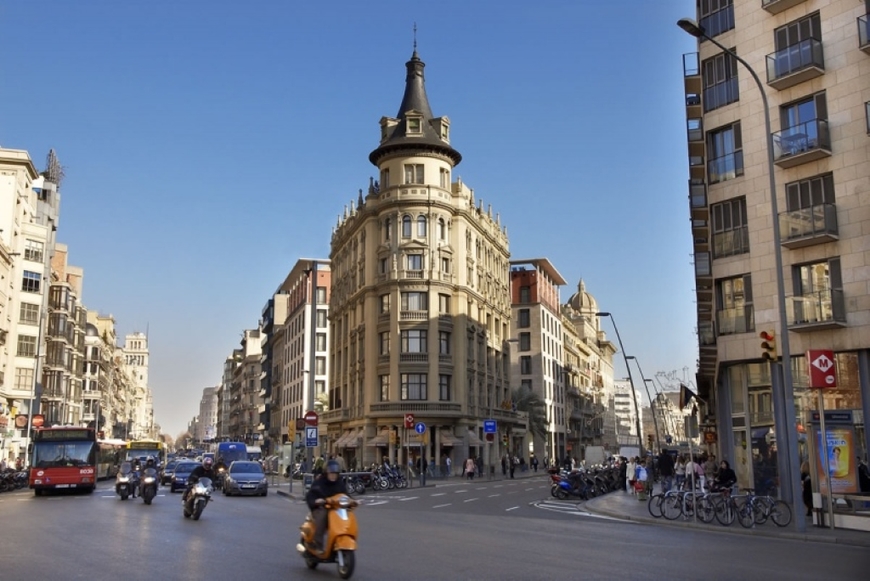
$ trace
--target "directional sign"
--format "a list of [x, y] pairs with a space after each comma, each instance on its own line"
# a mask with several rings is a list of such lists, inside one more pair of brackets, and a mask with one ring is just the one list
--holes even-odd
[[318, 424], [318, 416], [317, 411], [311, 410], [306, 412], [304, 416], [304, 420], [307, 426], [312, 426], [316, 427]]
[[808, 363], [810, 379], [809, 387], [814, 388], [837, 388], [836, 367], [834, 359], [834, 354], [832, 350], [808, 350], [806, 353], [806, 360]]
[[305, 442], [305, 446], [309, 448], [315, 448], [318, 444], [318, 428], [315, 426], [307, 426], [305, 432], [306, 437]]
[[408, 413], [404, 415], [404, 426], [406, 429], [410, 429], [414, 427], [415, 423], [415, 418], [414, 414]]
[[426, 427], [425, 423], [419, 422], [418, 421], [414, 427], [416, 433], [421, 435], [425, 433], [426, 431]]
[[497, 433], [497, 422], [494, 420], [488, 419], [484, 421], [484, 433], [488, 434], [493, 433], [491, 434]]

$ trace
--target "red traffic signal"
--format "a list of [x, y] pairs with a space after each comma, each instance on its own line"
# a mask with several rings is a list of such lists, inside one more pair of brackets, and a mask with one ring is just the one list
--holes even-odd
[[777, 358], [775, 335], [773, 331], [761, 331], [758, 336], [762, 339], [761, 346], [762, 351], [761, 356], [762, 359], [770, 361], [775, 361]]

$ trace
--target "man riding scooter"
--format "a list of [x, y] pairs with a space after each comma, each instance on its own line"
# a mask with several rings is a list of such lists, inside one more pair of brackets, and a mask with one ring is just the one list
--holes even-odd
[[328, 518], [328, 511], [324, 506], [326, 499], [338, 494], [349, 494], [344, 479], [340, 477], [340, 467], [337, 461], [331, 459], [326, 465], [326, 473], [315, 479], [306, 496], [306, 501], [310, 509], [315, 526], [314, 545], [313, 549], [317, 551], [323, 551], [323, 538], [327, 528]]

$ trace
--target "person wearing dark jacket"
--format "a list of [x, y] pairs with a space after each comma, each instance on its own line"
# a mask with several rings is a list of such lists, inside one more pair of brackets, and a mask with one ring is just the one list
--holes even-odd
[[662, 492], [666, 492], [670, 490], [672, 485], [675, 472], [675, 468], [673, 458], [666, 450], [662, 450], [658, 458], [658, 468], [662, 483]]
[[345, 480], [340, 477], [340, 466], [334, 459], [326, 463], [325, 474], [316, 479], [312, 484], [306, 496], [306, 501], [311, 511], [315, 525], [314, 548], [318, 552], [323, 550], [322, 540], [328, 524], [328, 511], [324, 506], [326, 499], [338, 494], [348, 494]]
[[734, 470], [730, 468], [730, 464], [725, 460], [721, 460], [720, 469], [713, 485], [713, 490], [720, 491], [734, 486], [737, 482], [737, 478]]

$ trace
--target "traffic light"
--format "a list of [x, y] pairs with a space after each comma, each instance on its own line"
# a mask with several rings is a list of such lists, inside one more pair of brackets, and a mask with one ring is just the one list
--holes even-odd
[[507, 445], [508, 443], [508, 437], [506, 434], [502, 436], [502, 441], [503, 445]]
[[765, 360], [773, 361], [777, 360], [776, 344], [775, 339], [775, 335], [773, 331], [761, 331], [759, 335], [762, 340], [761, 345], [762, 352], [761, 357]]
[[647, 437], [648, 445], [651, 448], [653, 446], [654, 442], [654, 435], [649, 433]]

